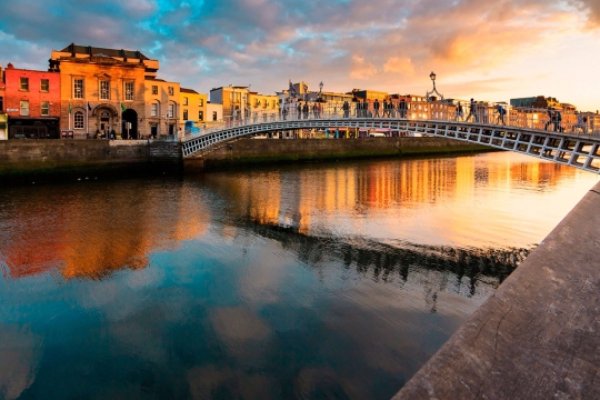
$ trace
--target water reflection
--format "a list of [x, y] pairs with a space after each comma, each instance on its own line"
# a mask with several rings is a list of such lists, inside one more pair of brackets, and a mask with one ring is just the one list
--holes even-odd
[[303, 398], [389, 398], [482, 302], [596, 181], [596, 176], [502, 153], [467, 157], [304, 166], [247, 172], [212, 173], [188, 181], [133, 181], [8, 189], [0, 192], [0, 349], [0, 398], [217, 398], [274, 399]]
[[56, 269], [66, 278], [87, 278], [98, 279], [120, 268], [140, 269], [148, 266], [148, 256], [151, 252], [178, 246], [180, 241], [190, 239], [202, 234], [210, 218], [207, 207], [199, 200], [197, 190], [182, 183], [172, 182], [164, 186], [154, 183], [115, 182], [108, 187], [95, 183], [77, 186], [66, 186], [31, 188], [18, 188], [0, 199], [0, 239], [3, 243], [2, 254], [9, 273], [13, 277], [20, 277]]
[[400, 240], [416, 243], [462, 247], [496, 248], [532, 246], [541, 240], [594, 182], [598, 177], [571, 168], [507, 153], [490, 153], [478, 156], [401, 161], [395, 162], [385, 161], [308, 167], [300, 170], [296, 168], [233, 173], [214, 173], [206, 175], [201, 182], [220, 193], [226, 199], [228, 215], [235, 225], [234, 217], [248, 218], [258, 223], [293, 228], [302, 233], [326, 237], [369, 237], [381, 242], [390, 243]]

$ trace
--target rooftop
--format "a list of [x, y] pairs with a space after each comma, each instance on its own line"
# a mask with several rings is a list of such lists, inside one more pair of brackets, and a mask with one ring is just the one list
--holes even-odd
[[77, 54], [87, 54], [100, 56], [115, 57], [132, 58], [144, 60], [151, 60], [138, 50], [111, 49], [95, 47], [91, 46], [83, 46], [72, 43], [60, 51], [65, 52], [69, 52]]

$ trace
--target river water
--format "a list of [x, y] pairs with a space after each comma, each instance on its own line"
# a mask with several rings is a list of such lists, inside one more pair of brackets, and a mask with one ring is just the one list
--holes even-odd
[[571, 209], [599, 178], [595, 175], [509, 153], [488, 153], [470, 156], [301, 165], [209, 173], [183, 179], [148, 179], [101, 181], [91, 178], [67, 184], [5, 188], [0, 189], [0, 399], [106, 398], [385, 399], [393, 395]]

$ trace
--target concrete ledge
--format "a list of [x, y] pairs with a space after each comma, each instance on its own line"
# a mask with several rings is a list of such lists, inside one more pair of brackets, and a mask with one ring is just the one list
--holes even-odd
[[402, 389], [393, 399], [600, 399], [600, 182], [580, 202], [513, 274], [500, 286], [497, 292], [470, 317], [449, 340]]

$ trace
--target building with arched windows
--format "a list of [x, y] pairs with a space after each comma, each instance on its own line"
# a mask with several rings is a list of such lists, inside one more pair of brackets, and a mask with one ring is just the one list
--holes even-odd
[[108, 49], [72, 44], [59, 51], [52, 51], [49, 71], [60, 73], [60, 131], [77, 138], [108, 137], [112, 134], [125, 139], [134, 139], [150, 135], [145, 122], [146, 115], [145, 98], [145, 80], [155, 78], [159, 67], [159, 61], [150, 59], [138, 51]]
[[145, 131], [153, 138], [180, 137], [180, 128], [179, 124], [180, 118], [179, 112], [180, 108], [180, 84], [176, 82], [168, 82], [162, 79], [150, 78], [145, 81], [145, 89], [144, 96], [146, 104], [146, 110]]

